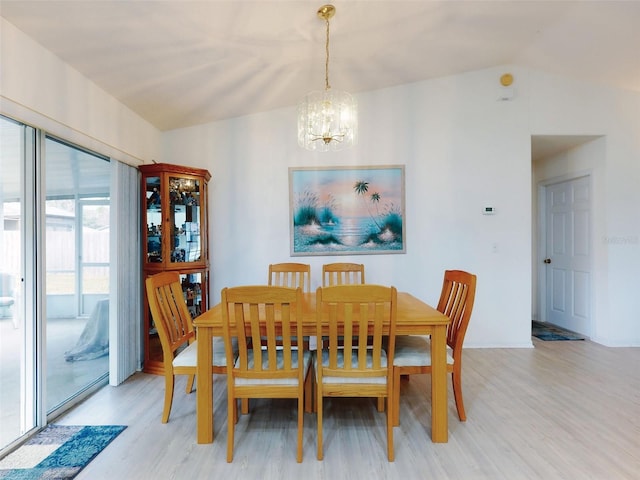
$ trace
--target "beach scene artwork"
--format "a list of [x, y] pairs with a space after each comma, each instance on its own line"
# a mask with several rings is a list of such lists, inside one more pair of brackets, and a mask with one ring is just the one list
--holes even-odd
[[404, 166], [303, 168], [289, 168], [291, 248], [291, 256], [316, 255], [340, 255], [405, 253], [404, 190]]

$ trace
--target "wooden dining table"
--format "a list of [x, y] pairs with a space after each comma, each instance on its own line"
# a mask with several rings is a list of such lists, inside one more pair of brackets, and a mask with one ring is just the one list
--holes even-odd
[[[431, 335], [431, 356], [432, 372], [431, 376], [432, 432], [432, 441], [436, 443], [446, 443], [448, 439], [446, 345], [446, 332], [450, 319], [433, 307], [407, 292], [398, 292], [397, 299], [396, 335]], [[222, 304], [217, 304], [193, 320], [198, 339], [197, 358], [196, 392], [197, 440], [199, 444], [213, 443], [213, 384], [210, 366], [212, 362], [212, 337], [223, 335], [222, 320]], [[316, 304], [315, 293], [305, 293], [303, 305], [303, 336], [316, 336]]]

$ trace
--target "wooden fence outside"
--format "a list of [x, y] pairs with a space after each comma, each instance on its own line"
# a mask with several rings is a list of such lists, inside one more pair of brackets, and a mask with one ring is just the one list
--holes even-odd
[[[66, 293], [74, 293], [74, 289], [76, 269], [76, 246], [75, 231], [46, 231], [46, 256], [47, 294]], [[83, 233], [83, 247], [84, 255], [82, 259], [84, 263], [96, 263], [105, 265], [96, 267], [85, 266], [83, 288], [83, 293], [108, 293], [109, 275], [109, 229], [99, 230], [85, 229]], [[19, 231], [4, 231], [0, 245], [2, 262], [1, 270], [18, 276], [21, 269], [21, 252], [23, 248]]]

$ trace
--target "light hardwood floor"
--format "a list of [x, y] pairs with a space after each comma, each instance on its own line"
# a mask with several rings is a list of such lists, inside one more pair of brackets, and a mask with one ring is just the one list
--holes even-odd
[[106, 387], [55, 422], [63, 424], [123, 424], [129, 427], [82, 471], [76, 479], [203, 479], [207, 478], [248, 479], [371, 479], [376, 478], [427, 479], [640, 479], [640, 348], [607, 348], [588, 341], [544, 342], [534, 340], [535, 349], [465, 349], [462, 380], [468, 422], [458, 422], [453, 399], [449, 399], [449, 443], [433, 444], [430, 440], [429, 378], [421, 374], [403, 382], [401, 396], [401, 425], [394, 430], [396, 462], [386, 461], [385, 413], [377, 413], [374, 399], [329, 399], [325, 406], [324, 429], [324, 461], [316, 461], [316, 415], [305, 414], [304, 463], [295, 463], [296, 429], [295, 404], [288, 400], [253, 401], [251, 415], [241, 416], [236, 431], [234, 463], [226, 464], [226, 391], [224, 375], [216, 377], [214, 386], [215, 422], [213, 445], [197, 445], [195, 438], [195, 395], [184, 394], [184, 378], [178, 380], [169, 424], [161, 424], [163, 378], [139, 373], [119, 387]]

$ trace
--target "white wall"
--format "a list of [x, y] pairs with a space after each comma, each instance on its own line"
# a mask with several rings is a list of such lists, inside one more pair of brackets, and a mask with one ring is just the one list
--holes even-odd
[[[596, 169], [594, 237], [601, 239], [596, 249], [596, 341], [611, 345], [640, 345], [639, 323], [640, 310], [631, 275], [640, 269], [638, 242], [638, 144], [640, 95], [603, 88], [514, 67], [501, 67], [356, 95], [360, 106], [360, 141], [357, 147], [344, 152], [314, 153], [302, 150], [296, 145], [294, 107], [164, 133], [162, 161], [188, 164], [209, 169], [213, 176], [210, 186], [210, 220], [212, 263], [212, 300], [217, 301], [223, 286], [266, 281], [268, 263], [289, 260], [289, 229], [288, 166], [317, 166], [406, 164], [406, 255], [368, 255], [345, 257], [293, 257], [312, 265], [313, 286], [318, 286], [322, 262], [354, 260], [366, 264], [367, 281], [393, 284], [432, 303], [437, 300], [444, 268], [466, 269], [478, 274], [478, 292], [466, 346], [530, 346], [530, 324], [532, 308], [532, 200], [531, 135], [606, 135], [606, 154]], [[503, 72], [511, 71], [516, 79], [510, 101], [497, 101], [505, 91], [497, 82]], [[484, 205], [496, 207], [497, 215], [485, 216], [480, 213]], [[631, 238], [624, 246], [614, 239]]]
[[590, 135], [603, 135], [601, 138], [551, 158], [534, 166], [535, 181], [543, 182], [558, 178], [570, 177], [585, 171], [591, 173], [593, 194], [592, 209], [592, 236], [594, 277], [592, 284], [593, 325], [592, 340], [611, 346], [640, 345], [640, 297], [637, 293], [639, 283], [637, 273], [640, 268], [640, 216], [637, 209], [640, 204], [640, 94], [609, 89], [536, 72], [531, 74], [532, 97], [545, 100], [531, 103], [531, 134]]
[[[437, 301], [445, 268], [465, 269], [477, 273], [479, 280], [474, 313], [467, 339], [468, 345], [495, 346], [530, 346], [531, 270], [531, 169], [527, 101], [524, 95], [509, 102], [497, 102], [499, 70], [493, 69], [358, 95], [360, 114], [360, 141], [358, 147], [342, 152], [313, 153], [297, 147], [295, 107], [164, 133], [162, 161], [188, 164], [209, 169], [213, 176], [210, 186], [210, 218], [213, 301], [218, 301], [221, 287], [246, 283], [266, 282], [268, 263], [289, 260], [289, 219], [288, 166], [321, 166], [405, 164], [407, 254], [336, 257], [294, 257], [312, 265], [313, 288], [320, 282], [321, 264], [331, 261], [357, 261], [365, 264], [367, 281], [392, 284], [432, 303]], [[482, 216], [481, 209], [488, 202], [499, 211], [495, 216]], [[498, 252], [492, 253], [492, 244], [497, 244]]]
[[160, 131], [155, 128], [62, 61], [4, 19], [0, 17], [0, 57], [2, 61], [0, 72], [0, 112], [6, 115], [102, 154], [136, 166], [160, 157]]

